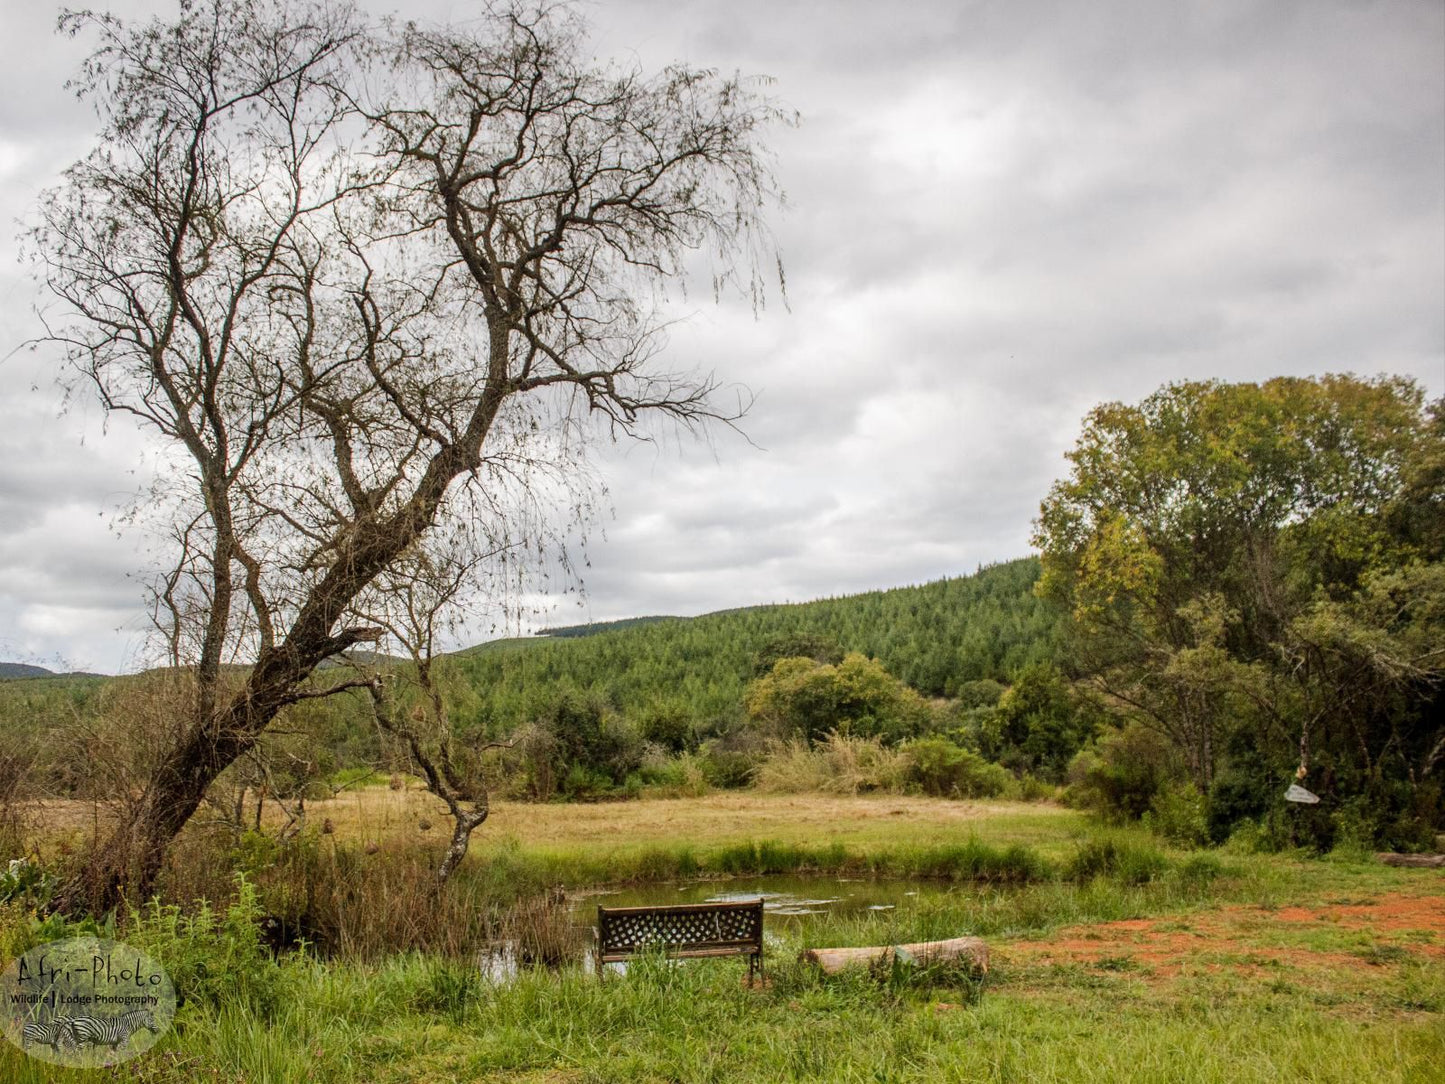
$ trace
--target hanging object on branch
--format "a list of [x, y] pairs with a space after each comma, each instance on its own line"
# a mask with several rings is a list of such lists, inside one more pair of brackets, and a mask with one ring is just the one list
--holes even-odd
[[1295, 782], [1290, 785], [1284, 796], [1286, 801], [1301, 804], [1319, 804], [1320, 798], [1300, 785], [1308, 775], [1309, 767], [1309, 723], [1302, 728], [1300, 743], [1300, 762], [1295, 774]]

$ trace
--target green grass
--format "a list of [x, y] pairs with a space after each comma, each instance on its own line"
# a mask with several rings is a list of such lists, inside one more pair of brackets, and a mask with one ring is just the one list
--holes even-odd
[[[229, 1010], [183, 1012], [184, 1030], [168, 1035], [149, 1055], [123, 1066], [106, 1079], [162, 1081], [199, 1079], [248, 1082], [476, 1080], [759, 1082], [938, 1081], [1424, 1081], [1445, 1056], [1445, 1035], [1436, 1010], [1403, 1007], [1440, 1002], [1440, 974], [1392, 972], [1367, 991], [1321, 1008], [1312, 989], [1293, 985], [1253, 986], [1205, 977], [1156, 996], [1127, 965], [1030, 975], [997, 975], [981, 997], [968, 984], [889, 982], [858, 974], [826, 981], [801, 965], [775, 960], [771, 988], [751, 991], [741, 983], [743, 968], [732, 961], [682, 967], [648, 960], [602, 983], [583, 973], [530, 972], [501, 987], [440, 977], [435, 962], [408, 956], [377, 966], [292, 964], [285, 1007], [266, 1020]], [[0, 1057], [0, 1074], [16, 1083], [95, 1079], [90, 1074], [57, 1072], [7, 1049]]]
[[[792, 927], [770, 925], [766, 988], [748, 989], [740, 961], [642, 962], [601, 982], [584, 971], [527, 971], [511, 982], [491, 984], [468, 958], [407, 953], [329, 961], [295, 954], [271, 965], [234, 912], [188, 920], [164, 910], [123, 932], [168, 965], [188, 999], [155, 1049], [105, 1076], [116, 1081], [282, 1084], [293, 1082], [533, 1081], [542, 1084], [600, 1082], [1269, 1081], [1425, 1081], [1445, 1059], [1445, 979], [1435, 930], [1329, 922], [1331, 911], [1380, 898], [1445, 894], [1438, 874], [1379, 866], [1371, 861], [1180, 851], [1139, 830], [1098, 830], [1070, 814], [1009, 809], [929, 834], [865, 802], [866, 832], [807, 840], [799, 834], [751, 835], [757, 816], [728, 833], [706, 816], [703, 830], [611, 849], [556, 837], [496, 842], [467, 863], [465, 884], [480, 906], [497, 906], [546, 884], [818, 870], [864, 875], [947, 878], [956, 887], [886, 911]], [[983, 935], [996, 950], [987, 980], [951, 970], [823, 977], [796, 960], [802, 947], [896, 944], [964, 935]], [[1181, 966], [1165, 966], [1119, 929], [1101, 935], [1092, 954], [1050, 956], [1053, 947], [1124, 919], [1150, 919], [1155, 936], [1193, 945]], [[95, 1081], [94, 1072], [56, 1070], [0, 1043], [0, 1081]], [[386, 849], [342, 863], [364, 887], [399, 857]], [[2, 916], [12, 948], [23, 943], [23, 916], [11, 909]], [[233, 979], [219, 973], [227, 960], [248, 972]]]

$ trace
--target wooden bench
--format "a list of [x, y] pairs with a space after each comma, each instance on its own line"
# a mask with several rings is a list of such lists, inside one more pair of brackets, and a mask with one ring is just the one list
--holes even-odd
[[624, 961], [640, 953], [660, 950], [670, 957], [695, 958], [749, 955], [749, 984], [753, 982], [754, 968], [761, 976], [763, 960], [763, 898], [754, 901], [705, 903], [652, 907], [598, 908], [596, 966], [600, 976], [607, 963]]

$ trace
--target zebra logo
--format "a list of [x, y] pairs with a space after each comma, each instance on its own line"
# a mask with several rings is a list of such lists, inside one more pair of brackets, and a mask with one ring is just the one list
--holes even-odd
[[133, 1033], [143, 1027], [155, 1034], [160, 1033], [153, 1014], [149, 1009], [138, 1009], [111, 1018], [79, 1017], [70, 1020], [69, 1024], [77, 1043], [95, 1046], [105, 1046], [113, 1050], [128, 1042]]
[[109, 1066], [145, 1053], [171, 1025], [176, 1009], [175, 991], [163, 969], [141, 952], [121, 943], [99, 938], [76, 938], [38, 945], [0, 971], [0, 1025], [7, 1039], [29, 1057], [63, 1066], [86, 1068]]
[[35, 1021], [24, 1024], [22, 1034], [22, 1049], [28, 1053], [31, 1046], [36, 1045], [48, 1046], [57, 1054], [75, 1049], [78, 1045], [70, 1018], [62, 1017], [43, 1022]]

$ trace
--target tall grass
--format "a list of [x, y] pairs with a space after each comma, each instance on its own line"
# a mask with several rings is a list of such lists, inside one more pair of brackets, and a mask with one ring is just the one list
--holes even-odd
[[816, 744], [795, 740], [776, 745], [755, 770], [754, 787], [766, 793], [810, 793], [855, 794], [872, 791], [901, 792], [907, 783], [911, 762], [906, 752], [899, 748], [884, 745], [880, 739], [858, 737], [833, 732]]

